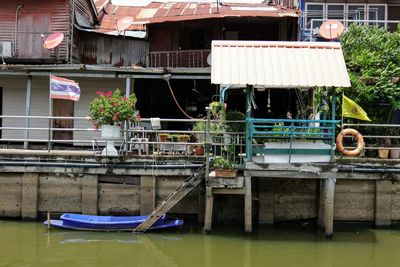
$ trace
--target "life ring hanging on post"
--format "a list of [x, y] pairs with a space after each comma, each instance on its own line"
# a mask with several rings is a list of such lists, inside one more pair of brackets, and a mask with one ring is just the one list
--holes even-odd
[[[349, 128], [341, 131], [338, 135], [336, 139], [336, 143], [338, 151], [339, 151], [343, 154], [349, 156], [356, 156], [360, 154], [364, 148], [365, 144], [364, 145], [364, 140], [362, 136], [358, 131], [354, 129]], [[343, 143], [343, 137], [346, 135], [351, 135], [357, 138], [357, 148], [353, 150], [348, 150], [344, 148]]]

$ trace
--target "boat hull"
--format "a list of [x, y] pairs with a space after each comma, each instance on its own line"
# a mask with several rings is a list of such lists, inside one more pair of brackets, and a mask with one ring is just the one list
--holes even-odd
[[[133, 225], [120, 228], [98, 228], [88, 227], [76, 226], [68, 224], [67, 224], [62, 220], [50, 220], [50, 226], [53, 227], [65, 229], [84, 231], [132, 231], [137, 226]], [[167, 228], [174, 227], [178, 227], [183, 225], [183, 220], [179, 219], [167, 219], [162, 223], [158, 224], [154, 224], [150, 229], [151, 230]], [[46, 220], [44, 223], [44, 225], [48, 226], [49, 222]]]
[[[148, 218], [148, 216], [100, 216], [80, 214], [68, 213], [64, 213], [60, 218], [63, 223], [63, 225], [67, 225], [79, 228], [102, 229], [118, 229], [134, 229]], [[153, 226], [161, 226], [168, 217], [164, 214]]]

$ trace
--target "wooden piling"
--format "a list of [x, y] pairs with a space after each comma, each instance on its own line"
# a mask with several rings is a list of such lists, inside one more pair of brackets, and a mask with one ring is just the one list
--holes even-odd
[[206, 206], [204, 224], [204, 231], [210, 231], [211, 229], [212, 222], [213, 204], [213, 197], [212, 188], [210, 187], [206, 187]]

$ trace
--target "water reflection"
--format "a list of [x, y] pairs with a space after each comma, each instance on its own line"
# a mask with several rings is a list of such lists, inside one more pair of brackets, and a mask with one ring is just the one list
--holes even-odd
[[0, 266], [48, 266], [67, 267], [79, 266], [92, 267], [128, 266], [159, 267], [166, 266], [175, 267], [179, 266], [200, 267], [242, 266], [246, 267], [261, 266], [331, 267], [348, 266], [356, 267], [397, 266], [400, 261], [400, 230], [348, 229], [337, 229], [332, 240], [325, 239], [321, 231], [311, 227], [260, 228], [251, 235], [244, 234], [241, 227], [227, 228], [215, 228], [211, 234], [206, 235], [202, 233], [201, 227], [186, 227], [172, 231], [146, 233], [148, 234], [83, 232], [53, 230], [48, 233], [46, 228], [39, 223], [4, 222], [0, 224]]

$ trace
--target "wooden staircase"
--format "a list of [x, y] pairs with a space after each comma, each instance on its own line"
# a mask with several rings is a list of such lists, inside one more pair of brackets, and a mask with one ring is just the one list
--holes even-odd
[[200, 184], [205, 174], [205, 163], [193, 174], [185, 180], [183, 184], [181, 185], [173, 192], [150, 214], [148, 218], [133, 230], [133, 232], [144, 232], [148, 230], [158, 219], [166, 213], [172, 208], [184, 197], [192, 191], [196, 186]]

